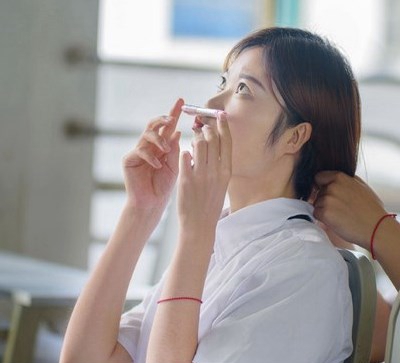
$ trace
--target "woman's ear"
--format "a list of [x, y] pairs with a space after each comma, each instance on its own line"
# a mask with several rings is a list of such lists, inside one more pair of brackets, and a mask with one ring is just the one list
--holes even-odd
[[285, 149], [286, 147], [286, 152], [290, 154], [294, 154], [301, 150], [302, 146], [310, 139], [312, 132], [312, 125], [308, 122], [304, 122], [286, 130], [287, 135], [286, 136], [286, 142]]

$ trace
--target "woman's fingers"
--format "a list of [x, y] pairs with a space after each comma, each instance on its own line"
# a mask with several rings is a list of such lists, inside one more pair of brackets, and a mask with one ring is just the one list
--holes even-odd
[[229, 127], [227, 119], [227, 115], [224, 113], [218, 113], [217, 124], [218, 131], [220, 135], [220, 160], [222, 169], [230, 174], [232, 166], [232, 141]]
[[134, 158], [143, 160], [153, 167], [157, 169], [161, 168], [163, 166], [162, 165], [159, 159], [153, 153], [149, 151], [149, 148], [141, 147], [137, 147], [134, 151], [133, 159]]
[[206, 125], [202, 127], [204, 138], [207, 143], [207, 151], [206, 160], [209, 169], [213, 172], [217, 171], [220, 163], [220, 139], [217, 128], [213, 126]]
[[145, 130], [141, 136], [141, 138], [138, 143], [138, 147], [148, 147], [153, 144], [157, 148], [163, 153], [165, 152], [169, 152], [170, 148], [169, 144], [167, 140], [164, 136], [161, 136], [161, 128], [169, 127], [170, 123], [176, 121], [170, 116], [161, 116], [151, 121], [147, 126]]
[[142, 146], [149, 144], [156, 146], [160, 152], [165, 153], [169, 153], [171, 150], [171, 144], [172, 138], [175, 133], [176, 126], [181, 112], [181, 108], [184, 103], [183, 99], [178, 99], [171, 110], [169, 116], [163, 116], [155, 119], [149, 123], [145, 131], [142, 135], [142, 142], [139, 142], [139, 145]]
[[144, 140], [156, 146], [161, 150], [167, 152], [170, 150], [170, 140], [175, 131], [178, 120], [181, 113], [181, 108], [184, 103], [183, 99], [178, 99], [175, 103], [168, 116], [162, 116], [155, 119], [150, 122], [146, 128], [142, 136]]
[[192, 156], [189, 151], [183, 151], [181, 154], [179, 161], [179, 170], [183, 172], [182, 176], [183, 175], [188, 175], [188, 174], [192, 169], [192, 165], [191, 167], [192, 161]]
[[159, 158], [167, 153], [171, 150], [171, 147], [165, 138], [159, 134], [161, 129], [169, 126], [171, 122], [176, 122], [172, 116], [161, 116], [149, 122], [136, 147], [124, 157], [124, 167], [133, 167], [141, 164], [145, 162], [157, 169], [161, 168], [162, 164]]
[[[200, 171], [207, 167], [210, 172], [216, 172], [225, 171], [227, 175], [231, 173], [232, 155], [232, 143], [226, 114], [222, 112], [218, 116], [217, 121], [203, 127], [194, 129], [194, 137], [192, 142], [193, 152], [193, 156], [191, 161], [193, 164], [193, 170]], [[179, 150], [179, 146], [174, 147], [177, 135], [175, 130], [177, 122], [181, 112], [181, 108], [183, 104], [183, 99], [178, 99], [171, 111], [169, 116], [160, 117], [150, 122], [132, 156], [136, 161], [140, 159], [146, 162], [154, 168], [161, 168], [166, 160], [179, 160], [172, 155], [168, 159], [163, 156], [174, 150]]]
[[178, 99], [175, 103], [168, 116], [161, 116], [156, 118], [149, 122], [145, 130], [142, 134], [136, 147], [123, 158], [123, 164], [125, 168], [133, 168], [147, 164], [156, 169], [161, 169], [165, 164], [176, 175], [178, 171], [179, 145], [180, 133], [175, 131], [178, 120], [181, 112], [181, 108], [184, 103], [183, 99]]
[[181, 135], [180, 131], [175, 131], [171, 138], [170, 146], [171, 150], [167, 155], [166, 158], [165, 163], [170, 169], [173, 173], [177, 175], [178, 174], [179, 160], [179, 154], [180, 150], [179, 143]]
[[142, 136], [145, 141], [158, 147], [159, 150], [163, 152], [168, 153], [171, 149], [170, 145], [168, 143], [165, 138], [159, 135], [158, 132], [151, 130], [146, 130], [143, 134]]
[[194, 131], [194, 137], [192, 141], [193, 157], [193, 166], [194, 170], [198, 171], [199, 170], [203, 170], [204, 168], [207, 164], [207, 154], [208, 146], [203, 132], [201, 128], [196, 128], [192, 131]]
[[175, 103], [170, 112], [169, 115], [171, 119], [170, 123], [165, 127], [161, 130], [160, 135], [166, 139], [167, 140], [169, 140], [175, 131], [176, 129], [177, 123], [179, 119], [181, 113], [181, 109], [184, 104], [184, 100], [180, 98], [175, 102]]
[[321, 188], [322, 187], [324, 187], [330, 184], [336, 180], [339, 174], [339, 172], [337, 171], [321, 171], [323, 172], [319, 172], [315, 177], [315, 181], [317, 185]]
[[203, 126], [202, 128], [194, 128], [194, 137], [192, 142], [194, 170], [201, 170], [206, 167], [211, 172], [225, 172], [230, 175], [232, 160], [232, 142], [228, 124], [227, 121], [226, 114], [222, 113], [218, 116], [217, 121]]
[[167, 126], [173, 121], [173, 117], [171, 116], [160, 116], [150, 121], [147, 126], [145, 130], [145, 131], [149, 131], [148, 130], [157, 132], [163, 127]]

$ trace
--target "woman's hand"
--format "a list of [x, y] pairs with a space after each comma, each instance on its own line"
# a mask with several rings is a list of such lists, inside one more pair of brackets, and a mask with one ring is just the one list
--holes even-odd
[[70, 320], [64, 341], [61, 362], [123, 362], [131, 360], [128, 354], [118, 342], [118, 333], [121, 316], [128, 288], [134, 271], [145, 244], [159, 221], [177, 177], [179, 160], [179, 133], [175, 131], [183, 100], [177, 100], [169, 116], [160, 117], [150, 122], [135, 148], [125, 156], [123, 163], [126, 189], [128, 197], [127, 204], [122, 212], [115, 230], [107, 244], [103, 254], [79, 298]]
[[223, 206], [228, 184], [231, 176], [232, 160], [232, 142], [226, 114], [221, 112], [216, 121], [211, 122], [201, 128], [194, 128], [194, 138], [192, 143], [193, 149], [193, 156], [188, 152], [183, 152], [180, 161], [180, 174], [178, 186], [178, 211], [181, 224], [181, 227], [192, 230], [208, 228], [214, 229], [219, 218]]
[[[225, 114], [220, 114], [216, 122], [210, 120], [211, 125], [193, 129], [195, 133], [193, 144], [193, 156], [188, 152], [183, 152], [180, 159], [180, 169], [178, 187], [178, 208], [180, 227], [178, 243], [162, 289], [161, 298], [178, 297], [184, 296], [201, 298], [204, 286], [215, 237], [215, 227], [220, 215], [231, 174], [231, 138]], [[166, 302], [158, 305], [150, 336], [146, 362], [150, 363], [167, 362], [192, 362], [197, 348], [200, 310], [200, 304], [195, 302], [183, 300], [179, 302]]]
[[128, 204], [142, 210], [159, 209], [162, 211], [165, 207], [178, 175], [179, 153], [179, 143], [180, 133], [175, 131], [184, 101], [180, 98], [176, 102], [169, 115], [159, 117], [151, 121], [147, 126], [135, 148], [125, 156], [123, 162], [125, 185], [128, 196]]

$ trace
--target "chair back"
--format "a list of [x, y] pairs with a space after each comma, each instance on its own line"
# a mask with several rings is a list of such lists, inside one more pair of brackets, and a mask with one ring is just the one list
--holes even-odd
[[366, 363], [370, 362], [370, 358], [375, 318], [376, 301], [377, 295], [375, 275], [373, 267], [369, 259], [363, 254], [359, 252], [341, 249], [339, 251], [347, 264], [349, 273], [349, 286], [352, 294], [353, 310], [353, 326], [352, 330], [353, 350], [352, 354], [346, 359], [344, 363]]
[[399, 293], [392, 307], [390, 316], [389, 321], [386, 344], [385, 359], [385, 363], [396, 363], [400, 362], [400, 295]]

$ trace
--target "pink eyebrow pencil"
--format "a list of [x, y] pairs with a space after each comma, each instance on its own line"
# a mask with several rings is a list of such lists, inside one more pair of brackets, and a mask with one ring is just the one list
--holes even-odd
[[217, 118], [219, 113], [224, 111], [221, 110], [207, 108], [204, 108], [192, 105], [191, 105], [186, 104], [181, 107], [182, 111], [189, 115], [198, 116], [208, 117]]

